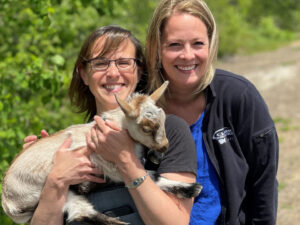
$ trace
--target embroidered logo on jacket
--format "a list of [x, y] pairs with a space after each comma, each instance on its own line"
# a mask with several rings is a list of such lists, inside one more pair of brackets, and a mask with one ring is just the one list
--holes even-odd
[[223, 127], [225, 128], [222, 128], [216, 131], [213, 136], [213, 140], [217, 140], [221, 145], [227, 142], [228, 141], [230, 141], [233, 137], [233, 133], [231, 129], [227, 127]]

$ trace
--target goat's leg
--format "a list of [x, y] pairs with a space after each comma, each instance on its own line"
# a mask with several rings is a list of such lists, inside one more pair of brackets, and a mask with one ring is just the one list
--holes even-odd
[[159, 175], [160, 174], [154, 173], [150, 174], [151, 177], [160, 188], [165, 191], [171, 193], [179, 198], [188, 198], [197, 197], [200, 193], [202, 189], [202, 186], [198, 183], [188, 183], [177, 181], [170, 180]]
[[74, 194], [71, 190], [69, 192], [66, 204], [64, 206], [63, 211], [67, 216], [67, 220], [68, 222], [75, 221], [79, 221], [86, 224], [101, 225], [127, 225], [128, 223], [117, 220], [116, 218], [110, 217], [95, 210], [90, 202], [83, 196]]
[[[12, 186], [9, 189], [7, 183], [4, 182], [2, 186], [2, 207], [6, 214], [16, 223], [26, 223], [31, 219], [36, 208], [40, 197], [40, 193], [34, 184], [29, 185], [28, 186], [26, 182], [19, 185]], [[37, 190], [32, 192], [31, 190]], [[13, 179], [15, 179], [12, 175]]]

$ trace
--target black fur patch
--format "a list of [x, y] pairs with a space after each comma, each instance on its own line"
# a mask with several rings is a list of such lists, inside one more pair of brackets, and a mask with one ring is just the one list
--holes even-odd
[[106, 183], [102, 183], [86, 182], [75, 185], [71, 185], [70, 188], [75, 193], [80, 195], [84, 195], [94, 191], [97, 190], [105, 188], [110, 186], [114, 183], [110, 181], [108, 177], [106, 178]]
[[194, 183], [187, 187], [181, 186], [166, 187], [167, 190], [166, 191], [171, 193], [181, 198], [188, 198], [197, 197], [201, 191], [202, 187], [201, 185], [197, 183]]
[[99, 213], [91, 217], [82, 217], [75, 220], [84, 224], [91, 225], [123, 225], [127, 223], [122, 222], [115, 218], [107, 216], [104, 214]]

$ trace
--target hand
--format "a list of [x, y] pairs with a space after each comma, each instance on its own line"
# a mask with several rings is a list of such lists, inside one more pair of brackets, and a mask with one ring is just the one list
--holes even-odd
[[[24, 149], [28, 147], [32, 144], [37, 140], [37, 136], [35, 135], [30, 135], [32, 136], [28, 136], [24, 138], [25, 145], [24, 143], [23, 148]], [[49, 136], [49, 135], [46, 130], [41, 130], [41, 137], [43, 138]]]
[[87, 181], [102, 183], [106, 182], [101, 178], [94, 176], [95, 175], [100, 175], [104, 173], [95, 168], [89, 158], [92, 151], [85, 147], [79, 148], [75, 150], [69, 151], [67, 150], [71, 145], [72, 139], [70, 136], [61, 146], [56, 153], [54, 160], [54, 164], [52, 169], [49, 175], [52, 179], [58, 186], [67, 188], [70, 185], [72, 185]]
[[136, 160], [136, 157], [134, 151], [134, 142], [126, 130], [121, 129], [116, 122], [107, 120], [105, 122], [100, 116], [95, 116], [94, 119], [96, 121], [96, 125], [91, 129], [91, 133], [87, 135], [87, 144], [90, 149], [94, 151], [98, 154], [102, 156], [106, 160], [112, 162], [116, 164], [128, 161], [129, 160], [133, 160], [134, 156]]

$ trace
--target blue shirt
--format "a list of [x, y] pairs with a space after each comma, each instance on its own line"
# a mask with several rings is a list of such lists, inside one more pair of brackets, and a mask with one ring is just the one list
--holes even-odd
[[204, 111], [201, 116], [196, 123], [189, 127], [195, 141], [197, 152], [197, 180], [203, 187], [203, 188], [199, 196], [195, 198], [194, 203], [191, 214], [190, 225], [216, 225], [218, 217], [221, 211], [220, 195], [220, 191], [219, 186], [217, 175], [214, 168], [209, 159], [205, 145], [202, 136], [202, 123], [204, 115]]

